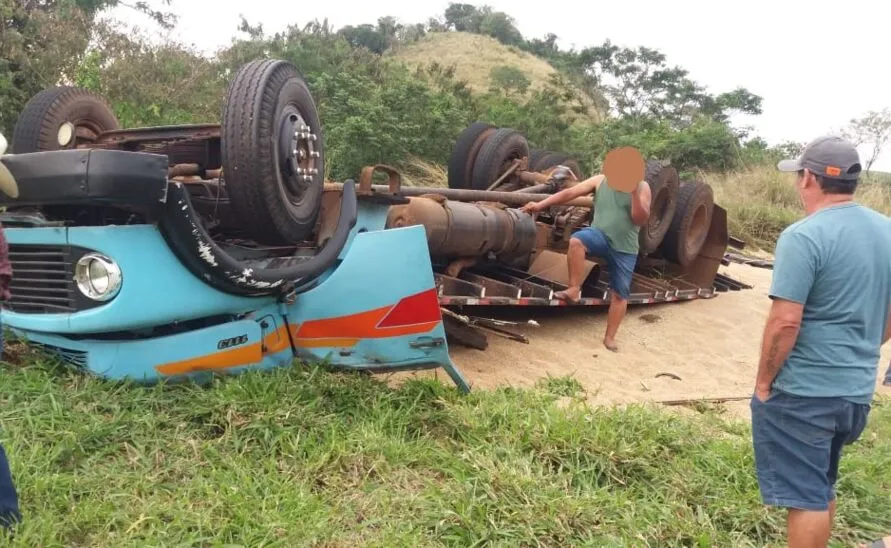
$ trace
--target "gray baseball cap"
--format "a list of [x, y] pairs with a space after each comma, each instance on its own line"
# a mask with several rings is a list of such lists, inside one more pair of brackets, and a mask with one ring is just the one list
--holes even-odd
[[820, 175], [827, 178], [853, 181], [858, 178], [862, 169], [858, 152], [852, 143], [838, 136], [827, 135], [816, 138], [807, 145], [798, 158], [783, 160], [776, 165], [779, 170], [785, 172], [796, 172], [806, 168], [816, 175]]

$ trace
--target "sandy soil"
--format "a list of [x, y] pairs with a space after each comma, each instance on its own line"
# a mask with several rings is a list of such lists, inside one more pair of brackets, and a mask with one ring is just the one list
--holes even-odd
[[[529, 345], [490, 335], [488, 347], [484, 352], [452, 344], [450, 348], [453, 359], [476, 390], [506, 386], [527, 387], [548, 376], [572, 375], [584, 386], [590, 402], [596, 404], [617, 404], [698, 398], [747, 397], [751, 394], [759, 356], [761, 334], [770, 303], [767, 294], [771, 278], [771, 270], [732, 264], [721, 272], [750, 285], [755, 289], [722, 293], [711, 299], [630, 308], [618, 334], [619, 353], [608, 352], [601, 343], [606, 322], [606, 309], [518, 309], [492, 314], [485, 310], [465, 310], [466, 314], [484, 315], [523, 322], [533, 318], [540, 326], [512, 326], [508, 328], [530, 337]], [[737, 417], [747, 419], [749, 402], [726, 403], [727, 410]], [[390, 379], [394, 382], [411, 375], [444, 377], [443, 371], [397, 374]], [[878, 378], [882, 377], [891, 357], [891, 348], [883, 348]], [[891, 395], [891, 389], [877, 382], [878, 393]], [[672, 373], [682, 380], [664, 376], [659, 373]]]

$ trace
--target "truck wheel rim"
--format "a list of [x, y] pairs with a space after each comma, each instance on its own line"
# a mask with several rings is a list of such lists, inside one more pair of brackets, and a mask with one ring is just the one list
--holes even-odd
[[291, 203], [296, 205], [302, 202], [307, 190], [312, 184], [320, 171], [319, 164], [318, 137], [301, 112], [291, 104], [285, 108], [280, 130], [279, 149], [280, 166], [284, 189], [288, 199]]

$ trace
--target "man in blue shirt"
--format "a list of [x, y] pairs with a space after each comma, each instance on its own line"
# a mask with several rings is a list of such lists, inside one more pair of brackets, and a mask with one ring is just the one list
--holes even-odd
[[788, 508], [787, 533], [790, 547], [827, 546], [835, 509], [835, 487], [842, 447], [857, 440], [864, 429], [875, 390], [881, 346], [889, 339], [889, 306], [891, 302], [891, 219], [852, 201], [862, 167], [855, 146], [839, 137], [825, 136], [808, 143], [799, 158], [779, 162], [778, 170], [796, 173], [796, 187], [808, 216], [784, 229], [777, 243], [771, 292], [772, 306], [764, 329], [760, 361], [751, 405], [753, 442], [758, 479], [764, 504]]

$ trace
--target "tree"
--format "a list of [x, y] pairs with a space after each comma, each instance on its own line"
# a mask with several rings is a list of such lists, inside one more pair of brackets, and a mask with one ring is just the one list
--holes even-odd
[[363, 47], [377, 54], [382, 54], [388, 47], [388, 42], [387, 37], [382, 34], [378, 28], [370, 24], [364, 24], [356, 26], [345, 26], [337, 32], [346, 39], [354, 48]]
[[522, 95], [526, 93], [531, 83], [522, 71], [514, 66], [503, 65], [492, 68], [490, 75], [492, 83], [492, 87], [494, 91], [505, 91], [510, 94], [516, 92]]
[[490, 36], [507, 45], [521, 46], [525, 44], [525, 39], [516, 27], [515, 22], [508, 14], [498, 11], [493, 11], [491, 7], [486, 5], [478, 7], [470, 4], [460, 3], [450, 3], [445, 11], [444, 17], [446, 26], [460, 32], [470, 32]]
[[705, 115], [715, 121], [726, 122], [730, 112], [737, 111], [753, 114], [761, 114], [761, 98], [742, 87], [715, 97], [706, 92], [700, 85], [688, 77], [688, 71], [679, 67], [671, 67], [666, 64], [666, 56], [657, 50], [642, 46], [633, 49], [616, 46], [607, 40], [600, 46], [586, 48], [578, 54], [581, 67], [592, 79], [592, 84], [603, 90], [609, 101], [612, 112], [619, 116], [651, 116], [669, 121], [678, 126], [690, 125], [698, 115]]
[[847, 127], [843, 132], [844, 136], [853, 142], [855, 146], [870, 145], [871, 149], [866, 158], [865, 170], [868, 174], [872, 166], [891, 139], [891, 109], [886, 108], [881, 111], [870, 111], [861, 117], [852, 119]]
[[[140, 1], [131, 4], [117, 0], [0, 0], [0, 18], [4, 26], [0, 30], [0, 86], [0, 130], [10, 133], [23, 106], [31, 97], [46, 87], [72, 80], [78, 65], [83, 59], [95, 29], [95, 20], [100, 13], [117, 6], [125, 6], [146, 14], [164, 27], [170, 28], [176, 19], [172, 14], [151, 9], [146, 2]], [[164, 0], [164, 4], [169, 5], [171, 0]]]
[[513, 18], [502, 12], [489, 12], [484, 14], [480, 22], [479, 32], [492, 37], [504, 44], [509, 45], [520, 45], [525, 41], [522, 35], [516, 27]]
[[479, 32], [482, 17], [481, 10], [474, 5], [461, 3], [450, 3], [445, 11], [444, 18], [446, 27], [453, 29], [459, 32]]

